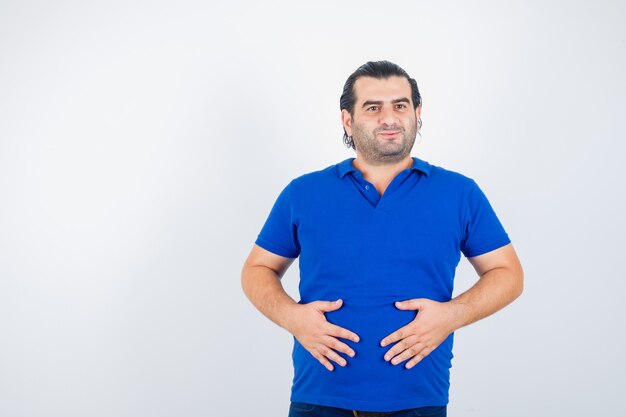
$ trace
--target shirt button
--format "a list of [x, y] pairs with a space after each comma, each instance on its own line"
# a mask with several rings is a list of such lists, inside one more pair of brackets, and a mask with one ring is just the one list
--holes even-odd
[[365, 187], [366, 190], [369, 190], [370, 188], [369, 184], [368, 186], [367, 184]]

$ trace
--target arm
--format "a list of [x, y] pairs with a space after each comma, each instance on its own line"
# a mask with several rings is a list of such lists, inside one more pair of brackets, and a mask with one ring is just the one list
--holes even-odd
[[511, 243], [507, 245], [482, 255], [474, 257], [468, 259], [480, 277], [475, 285], [449, 302], [454, 307], [456, 315], [454, 330], [475, 322], [496, 312], [512, 302], [521, 295], [523, 288], [523, 269]]
[[245, 294], [258, 310], [276, 324], [286, 329], [289, 316], [289, 308], [298, 304], [285, 292], [280, 280], [295, 259], [276, 255], [258, 246], [254, 245], [242, 269], [241, 278], [242, 287]]
[[396, 303], [397, 308], [404, 310], [419, 310], [415, 320], [381, 340], [381, 345], [385, 346], [398, 341], [385, 355], [385, 359], [395, 365], [405, 360], [410, 359], [405, 366], [410, 369], [436, 348], [455, 330], [477, 321], [494, 313], [510, 303], [520, 295], [523, 289], [523, 270], [512, 245], [509, 244], [485, 254], [468, 259], [480, 277], [473, 287], [448, 302], [441, 302], [425, 299], [414, 299]]
[[353, 358], [355, 353], [349, 346], [337, 339], [338, 337], [358, 342], [359, 336], [348, 330], [327, 322], [324, 313], [339, 309], [343, 303], [340, 299], [334, 302], [326, 301], [316, 301], [306, 304], [298, 304], [285, 292], [280, 280], [294, 259], [280, 256], [255, 245], [252, 250], [242, 269], [242, 286], [245, 294], [255, 306], [260, 311], [273, 322], [289, 331], [312, 355], [331, 372], [334, 368], [329, 359], [342, 366], [348, 364], [336, 351], [342, 352]]

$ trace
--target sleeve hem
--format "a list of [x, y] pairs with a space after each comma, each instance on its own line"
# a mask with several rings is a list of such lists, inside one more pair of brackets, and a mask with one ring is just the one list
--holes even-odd
[[478, 247], [478, 248], [466, 251], [463, 251], [464, 256], [467, 258], [479, 256], [504, 246], [511, 243], [510, 237], [506, 237], [492, 243]]
[[259, 236], [255, 242], [259, 246], [277, 255], [289, 258], [297, 258], [300, 252], [285, 249], [277, 245], [266, 240]]

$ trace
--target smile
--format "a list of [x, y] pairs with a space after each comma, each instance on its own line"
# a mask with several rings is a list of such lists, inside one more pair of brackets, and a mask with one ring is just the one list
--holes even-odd
[[384, 138], [389, 139], [394, 138], [400, 134], [400, 131], [383, 131], [378, 133], [380, 135]]

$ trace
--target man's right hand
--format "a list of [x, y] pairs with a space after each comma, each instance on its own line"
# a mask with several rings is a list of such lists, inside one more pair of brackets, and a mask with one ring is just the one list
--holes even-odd
[[347, 345], [337, 339], [340, 338], [346, 339], [356, 342], [360, 341], [358, 335], [348, 330], [328, 322], [324, 313], [338, 310], [342, 305], [342, 299], [333, 302], [327, 301], [316, 301], [305, 304], [296, 304], [291, 313], [290, 324], [287, 328], [300, 343], [308, 351], [323, 365], [331, 372], [334, 368], [329, 359], [341, 366], [346, 366], [346, 361], [336, 352], [341, 352], [353, 358], [355, 352]]

